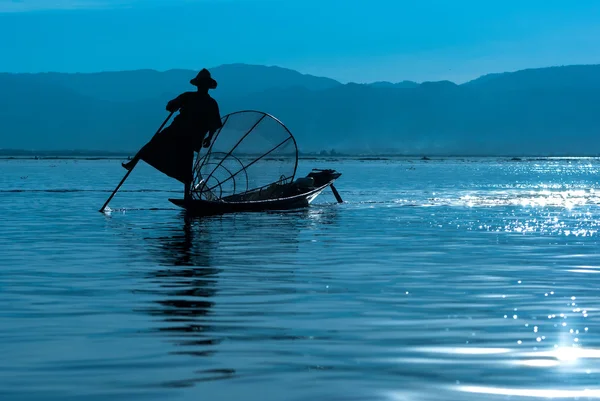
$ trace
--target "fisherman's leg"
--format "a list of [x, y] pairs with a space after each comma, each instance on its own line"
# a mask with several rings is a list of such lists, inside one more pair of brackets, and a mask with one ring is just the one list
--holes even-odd
[[184, 184], [184, 200], [191, 199], [191, 187], [193, 180], [194, 155], [194, 150], [189, 148], [186, 152], [186, 167], [187, 172], [186, 176], [187, 178]]
[[144, 145], [132, 159], [125, 163], [122, 163], [122, 167], [127, 170], [131, 170], [144, 155], [144, 153], [148, 147], [153, 145], [153, 141], [155, 143], [161, 140], [164, 135], [169, 135], [170, 131], [172, 131], [171, 126], [164, 129], [153, 137], [146, 145]]
[[188, 181], [184, 184], [184, 200], [190, 200], [191, 198], [191, 183], [192, 182]]
[[135, 156], [135, 157], [127, 162], [122, 163], [122, 167], [124, 167], [128, 171], [132, 169], [139, 160], [139, 157]]
[[125, 163], [122, 163], [122, 167], [123, 167], [127, 170], [131, 170], [137, 163], [144, 154], [144, 152], [146, 148], [151, 142], [149, 142], [143, 147], [138, 152], [132, 159]]

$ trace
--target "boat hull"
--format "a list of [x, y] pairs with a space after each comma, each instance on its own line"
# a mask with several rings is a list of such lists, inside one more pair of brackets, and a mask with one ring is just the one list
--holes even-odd
[[180, 199], [168, 199], [171, 203], [184, 209], [190, 214], [196, 216], [207, 216], [220, 215], [232, 213], [251, 212], [280, 211], [298, 209], [308, 207], [312, 201], [326, 189], [331, 186], [337, 177], [332, 179], [320, 186], [303, 193], [289, 197], [263, 200], [238, 202], [212, 201], [193, 199], [188, 200]]

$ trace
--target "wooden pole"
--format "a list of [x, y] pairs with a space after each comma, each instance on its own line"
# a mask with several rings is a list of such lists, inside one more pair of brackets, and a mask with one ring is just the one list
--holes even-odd
[[[112, 193], [106, 201], [99, 211], [99, 212], [103, 213], [106, 207], [115, 195], [116, 193], [125, 181], [129, 175], [133, 170], [137, 164], [137, 161], [136, 164], [129, 170], [128, 171]], [[169, 120], [174, 113], [175, 112], [171, 112], [156, 132], [151, 139], [158, 134]]]
[[330, 186], [333, 193], [338, 203], [343, 203], [343, 201], [337, 190], [332, 183]]

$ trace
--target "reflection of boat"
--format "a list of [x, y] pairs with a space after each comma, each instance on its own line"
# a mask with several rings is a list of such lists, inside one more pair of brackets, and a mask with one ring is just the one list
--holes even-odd
[[[166, 236], [159, 227], [153, 226], [151, 230], [143, 230], [161, 235], [144, 238], [148, 246], [144, 247], [150, 252], [149, 265], [158, 264], [159, 268], [150, 270], [144, 274], [151, 284], [143, 291], [153, 295], [152, 302], [137, 310], [161, 318], [152, 330], [163, 335], [178, 346], [173, 354], [197, 356], [210, 356], [216, 351], [213, 347], [222, 341], [215, 333], [211, 326], [207, 321], [214, 305], [213, 299], [218, 292], [216, 283], [221, 270], [210, 263], [210, 253], [215, 244], [208, 236], [203, 234], [198, 225], [186, 219], [182, 232], [170, 230]], [[173, 227], [172, 221], [166, 227]]]
[[[238, 375], [239, 361], [228, 356], [229, 345], [234, 344], [236, 354], [247, 355], [255, 351], [257, 344], [272, 344], [305, 339], [302, 327], [279, 325], [261, 325], [261, 321], [276, 319], [289, 309], [275, 310], [264, 309], [266, 299], [295, 299], [303, 289], [307, 275], [318, 274], [318, 267], [308, 272], [290, 266], [290, 260], [300, 260], [305, 239], [303, 233], [314, 230], [325, 230], [337, 224], [338, 207], [311, 207], [280, 214], [236, 215], [226, 219], [205, 219], [189, 218], [183, 213], [166, 213], [167, 219], [145, 219], [139, 222], [111, 219], [107, 223], [112, 233], [123, 238], [123, 248], [127, 259], [135, 260], [145, 268], [134, 271], [132, 309], [136, 315], [140, 313], [148, 317], [141, 327], [141, 333], [150, 333], [153, 339], [168, 344], [155, 349], [158, 360], [171, 360], [166, 354], [172, 354], [178, 366], [158, 378], [152, 377], [153, 385], [169, 388], [200, 385], [208, 381], [233, 379]], [[325, 242], [320, 244], [325, 252], [333, 245]], [[188, 358], [204, 359], [194, 361]]]
[[331, 188], [338, 202], [343, 202], [332, 183], [342, 175], [334, 170], [314, 170], [305, 177], [294, 179], [298, 162], [298, 152], [295, 139], [289, 130], [276, 118], [266, 113], [255, 111], [242, 111], [229, 114], [223, 117], [223, 125], [215, 135], [212, 144], [204, 155], [199, 154], [194, 166], [194, 179], [189, 199], [169, 199], [172, 203], [185, 209], [192, 214], [204, 216], [238, 212], [277, 210], [289, 210], [308, 206], [325, 188]]

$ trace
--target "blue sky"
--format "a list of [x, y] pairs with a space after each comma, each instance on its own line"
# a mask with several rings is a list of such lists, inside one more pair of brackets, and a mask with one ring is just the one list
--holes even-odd
[[486, 73], [556, 65], [600, 63], [600, 0], [387, 0], [116, 0], [0, 0], [0, 72], [40, 72], [44, 71], [83, 72], [148, 68], [163, 70], [174, 68], [198, 69], [226, 63], [243, 63], [277, 65], [313, 74], [328, 76], [345, 82], [398, 81], [406, 79], [419, 81], [448, 79], [463, 82]]

